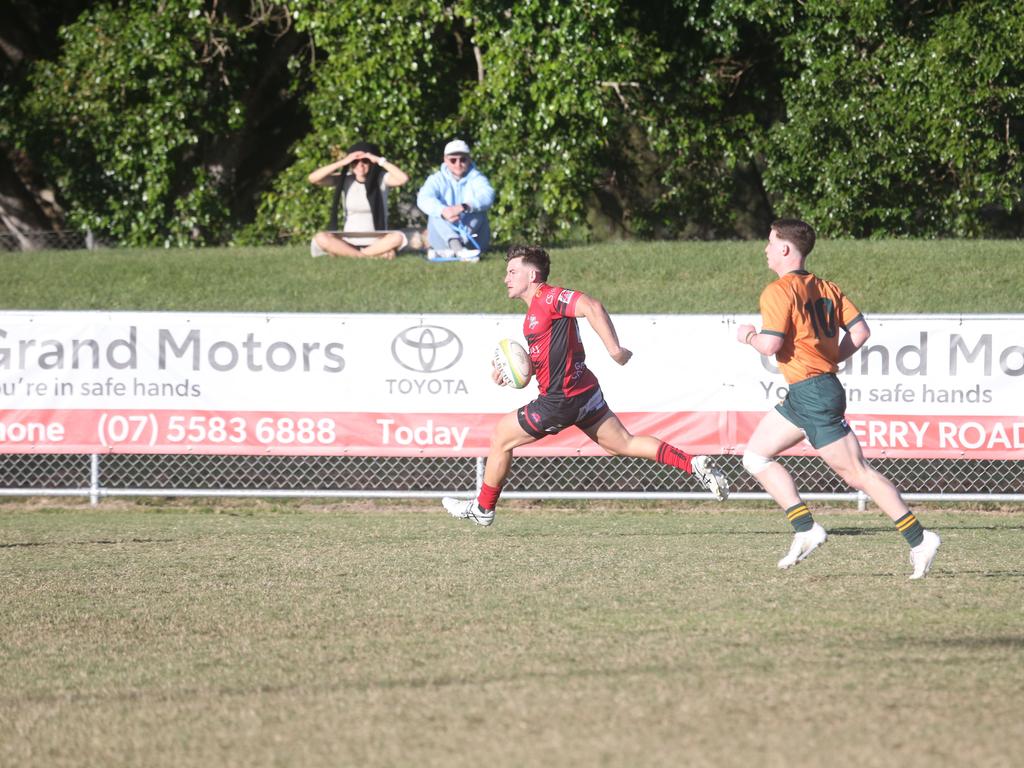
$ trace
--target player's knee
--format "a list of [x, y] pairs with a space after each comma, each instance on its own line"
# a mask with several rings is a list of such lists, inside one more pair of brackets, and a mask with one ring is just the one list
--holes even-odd
[[762, 472], [774, 462], [770, 457], [766, 457], [747, 449], [744, 453], [742, 459], [742, 466], [752, 475], [756, 475]]

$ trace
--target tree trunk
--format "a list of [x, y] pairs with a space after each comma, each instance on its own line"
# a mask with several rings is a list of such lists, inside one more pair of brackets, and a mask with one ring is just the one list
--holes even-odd
[[44, 238], [40, 234], [54, 230], [54, 223], [48, 217], [32, 192], [17, 173], [9, 156], [3, 153], [0, 157], [0, 222], [7, 234], [11, 236], [21, 250], [30, 250], [47, 246]]

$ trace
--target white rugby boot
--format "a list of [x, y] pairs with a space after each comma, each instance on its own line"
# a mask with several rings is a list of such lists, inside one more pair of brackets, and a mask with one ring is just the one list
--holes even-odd
[[815, 522], [810, 530], [795, 533], [788, 554], [778, 562], [778, 569], [788, 569], [807, 558], [811, 553], [827, 541], [827, 533], [821, 525]]
[[720, 501], [727, 499], [729, 494], [729, 483], [723, 472], [717, 467], [711, 457], [699, 454], [691, 459], [691, 469], [694, 476]]
[[910, 550], [910, 560], [914, 570], [909, 579], [914, 580], [924, 578], [928, 573], [941, 542], [940, 536], [929, 530], [924, 530], [922, 542]]
[[461, 519], [468, 519], [481, 526], [490, 526], [494, 520], [494, 510], [482, 510], [474, 499], [467, 500], [450, 497], [443, 497], [442, 503], [446, 511], [453, 517]]

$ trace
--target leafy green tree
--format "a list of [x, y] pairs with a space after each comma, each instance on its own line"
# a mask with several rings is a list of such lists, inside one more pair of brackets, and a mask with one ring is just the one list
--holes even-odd
[[[618, 236], [703, 238], [760, 235], [774, 214], [801, 214], [830, 236], [1016, 234], [1024, 222], [1021, 112], [1024, 0], [920, 0], [909, 4], [886, 0], [682, 0], [654, 4], [632, 0], [387, 0], [164, 0], [157, 4], [16, 0], [21, 25], [0, 32], [5, 60], [0, 99], [0, 215], [11, 221], [8, 199], [19, 197], [22, 224], [59, 217], [129, 244], [193, 244], [304, 238], [326, 222], [330, 193], [307, 183], [308, 174], [357, 139], [374, 140], [413, 180], [391, 199], [393, 225], [421, 221], [414, 205], [416, 188], [439, 164], [443, 144], [454, 135], [466, 139], [499, 193], [492, 220], [496, 238], [553, 242]], [[32, 63], [21, 44], [50, 17], [63, 21], [59, 50], [45, 45]], [[54, 190], [52, 208], [41, 205], [43, 186]]]
[[18, 104], [22, 114], [15, 141], [57, 185], [71, 226], [105, 233], [124, 243], [182, 245], [224, 241], [234, 226], [233, 197], [248, 125], [259, 122], [248, 94], [251, 73], [258, 73], [258, 44], [244, 25], [253, 19], [226, 4], [222, 9], [197, 0], [166, 0], [155, 7], [130, 3], [100, 3], [61, 30], [61, 56], [37, 62], [29, 77], [30, 93]]
[[[697, 0], [653, 12], [646, 3], [594, 0], [584, 3], [532, 0], [516, 3], [470, 0], [443, 5], [422, 0], [397, 0], [384, 8], [368, 0], [352, 0], [339, 9], [310, 1], [288, 3], [298, 28], [310, 36], [317, 54], [312, 65], [315, 86], [306, 100], [314, 130], [295, 146], [296, 163], [278, 178], [247, 238], [312, 231], [323, 224], [330, 194], [307, 185], [307, 173], [330, 158], [330, 148], [362, 138], [375, 140], [414, 177], [409, 190], [392, 197], [400, 221], [416, 217], [411, 204], [417, 184], [438, 165], [442, 143], [456, 134], [472, 142], [477, 163], [499, 190], [492, 220], [497, 238], [588, 239], [593, 233], [674, 236], [691, 227], [691, 234], [735, 233], [736, 169], [753, 167], [753, 140], [760, 129], [755, 117], [764, 98], [764, 79], [747, 75], [758, 52], [726, 50], [740, 38], [728, 8], [702, 15]], [[749, 4], [739, 4], [744, 19], [749, 15]]]
[[307, 177], [312, 170], [339, 157], [356, 140], [375, 141], [389, 158], [411, 175], [408, 187], [392, 197], [392, 227], [412, 219], [416, 186], [439, 162], [445, 138], [459, 130], [460, 90], [473, 71], [472, 51], [464, 44], [465, 29], [451, 10], [437, 3], [420, 0], [394, 0], [385, 5], [373, 0], [348, 0], [344, 3], [293, 0], [285, 4], [297, 30], [309, 38], [309, 57], [291, 64], [307, 68], [312, 86], [304, 100], [312, 128], [292, 147], [293, 163], [274, 179], [271, 189], [262, 197], [256, 221], [239, 239], [248, 242], [308, 235], [326, 224], [331, 191], [308, 184]]
[[[785, 55], [793, 74], [783, 82], [786, 117], [774, 125], [765, 146], [765, 185], [778, 211], [802, 215], [831, 236], [971, 236], [1006, 232], [1006, 216], [1015, 213], [1020, 222], [1024, 167], [1021, 162], [1024, 43], [1024, 3], [987, 0], [972, 3], [924, 2], [909, 4], [875, 0], [838, 4], [824, 0], [810, 0], [784, 40]], [[1003, 221], [992, 217], [1002, 211]]]

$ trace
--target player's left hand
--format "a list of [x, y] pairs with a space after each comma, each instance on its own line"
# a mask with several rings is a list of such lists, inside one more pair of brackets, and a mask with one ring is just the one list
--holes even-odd
[[633, 354], [631, 351], [623, 347], [619, 347], [616, 351], [610, 353], [612, 359], [620, 365], [625, 365], [631, 358]]
[[495, 367], [492, 362], [492, 380], [500, 386], [505, 386], [507, 385], [504, 379], [499, 371], [496, 366]]
[[741, 324], [737, 326], [736, 339], [743, 344], [747, 343], [747, 337], [750, 332], [756, 330], [752, 324]]

